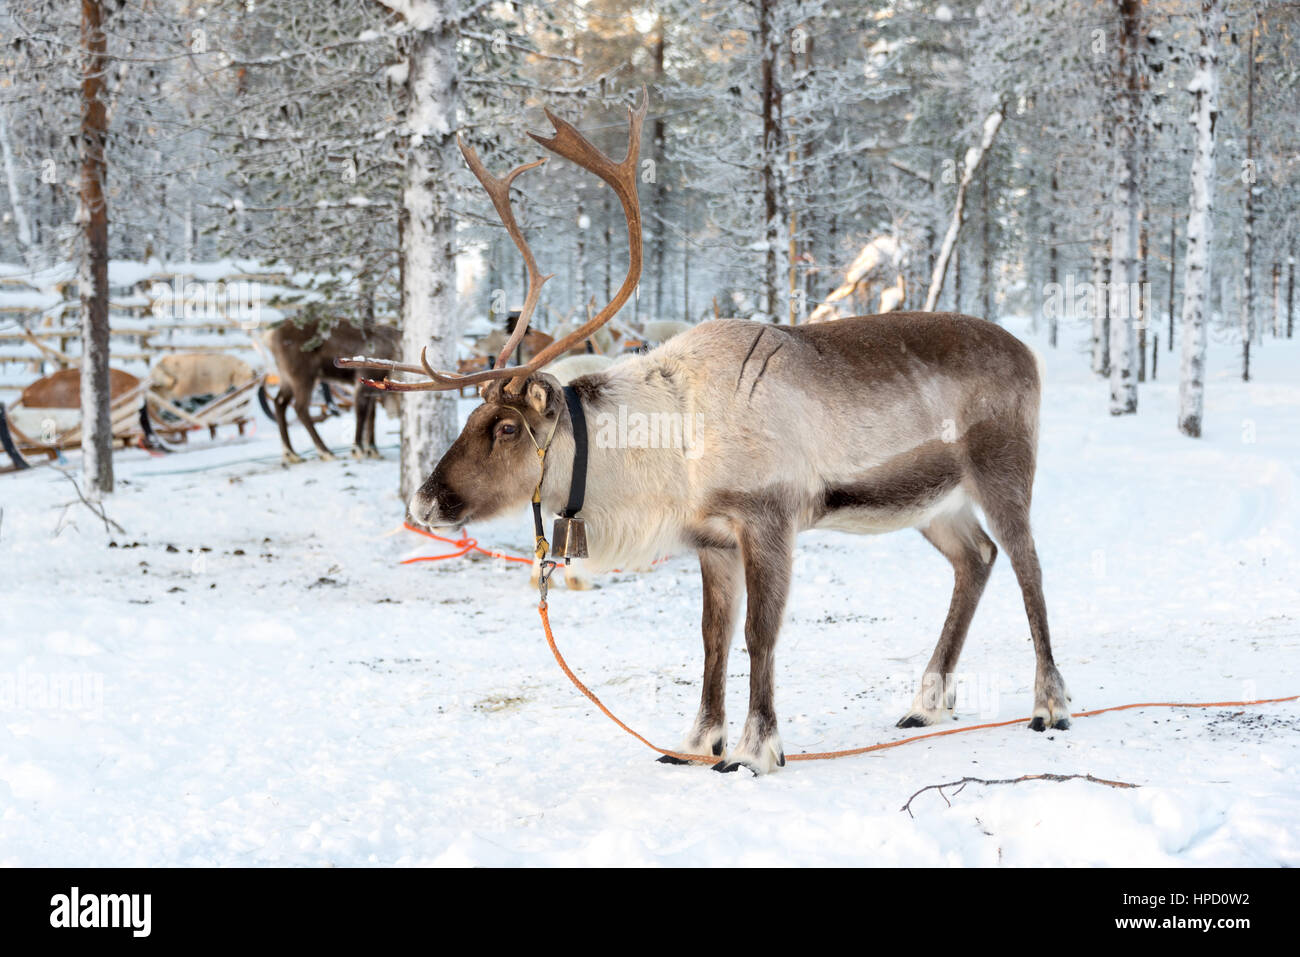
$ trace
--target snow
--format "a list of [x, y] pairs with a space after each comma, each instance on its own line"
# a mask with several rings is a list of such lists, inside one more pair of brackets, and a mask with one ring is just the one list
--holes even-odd
[[409, 75], [409, 66], [406, 60], [386, 68], [384, 72], [389, 81], [395, 86], [405, 86]]
[[[47, 467], [0, 479], [0, 865], [770, 865], [1300, 865], [1300, 705], [1136, 710], [1077, 720], [1071, 731], [1034, 734], [1018, 726], [956, 735], [835, 762], [793, 763], [765, 778], [665, 765], [597, 712], [564, 678], [545, 647], [524, 568], [488, 559], [397, 565], [434, 544], [402, 531], [394, 429], [380, 414], [386, 461], [280, 464], [274, 426], [165, 457], [119, 451], [108, 514], [127, 530], [106, 548], [104, 527], [79, 504], [54, 536], [72, 487]], [[1063, 324], [1060, 350], [1032, 336], [1048, 367], [1034, 516], [1057, 658], [1079, 710], [1146, 700], [1217, 701], [1300, 694], [1300, 343], [1265, 340], [1251, 384], [1237, 381], [1235, 343], [1209, 342], [1204, 440], [1178, 434], [1175, 364], [1162, 352], [1159, 383], [1144, 383], [1137, 415], [1111, 419], [1105, 383], [1088, 373], [1083, 323]], [[801, 536], [790, 605], [777, 656], [777, 706], [787, 753], [857, 746], [912, 734], [894, 729], [937, 638], [952, 581], [946, 563], [913, 532], [865, 539], [827, 532]], [[551, 623], [570, 665], [619, 716], [663, 747], [676, 746], [699, 701], [699, 572], [682, 556], [646, 574], [609, 574], [590, 592], [551, 591]], [[965, 646], [957, 727], [1029, 713], [1034, 665], [1021, 598], [1008, 564], [1000, 557]], [[1123, 791], [1080, 780], [950, 788], [901, 807], [918, 788], [967, 776], [997, 779], [1044, 772], [1093, 775], [1142, 785]], [[470, 530], [487, 547], [528, 551], [530, 517], [527, 512]], [[748, 662], [738, 635], [728, 671], [731, 740], [744, 719]], [[322, 424], [326, 441], [346, 449], [353, 424], [344, 417]]]

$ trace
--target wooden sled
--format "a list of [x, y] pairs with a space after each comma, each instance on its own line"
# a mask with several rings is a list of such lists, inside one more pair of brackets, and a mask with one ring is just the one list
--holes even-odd
[[[189, 360], [186, 372], [190, 375], [191, 388], [211, 388], [214, 377], [202, 376], [204, 362], [224, 363], [222, 383], [235, 379], [232, 385], [218, 395], [205, 392], [194, 395], [177, 394], [176, 381], [166, 386], [167, 378], [151, 374], [151, 385], [146, 397], [146, 405], [156, 434], [169, 441], [187, 442], [189, 432], [207, 428], [211, 438], [216, 438], [218, 427], [225, 425], [235, 425], [240, 435], [244, 434], [246, 425], [252, 420], [251, 405], [253, 397], [262, 388], [265, 378], [243, 362], [224, 355], [194, 353], [171, 356], [162, 361]], [[183, 404], [194, 400], [198, 403], [187, 408]]]
[[[30, 458], [45, 456], [48, 461], [57, 459], [63, 451], [80, 447], [83, 435], [81, 416], [80, 369], [61, 370], [34, 382], [23, 391], [18, 401], [7, 407], [0, 406], [0, 443], [12, 464], [5, 472], [31, 467]], [[110, 418], [114, 444], [152, 448], [154, 441], [144, 411], [148, 383], [120, 370], [110, 369]]]

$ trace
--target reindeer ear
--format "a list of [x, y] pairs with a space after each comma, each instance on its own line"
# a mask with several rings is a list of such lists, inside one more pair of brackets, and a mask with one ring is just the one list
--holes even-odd
[[529, 380], [525, 392], [526, 400], [532, 409], [544, 417], [549, 417], [553, 408], [558, 405], [559, 397], [558, 382], [552, 377], [544, 374], [535, 376]]

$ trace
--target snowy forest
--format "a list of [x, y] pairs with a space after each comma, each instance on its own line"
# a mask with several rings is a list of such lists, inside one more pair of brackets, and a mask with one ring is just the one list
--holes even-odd
[[[1117, 724], [1100, 740], [1025, 762], [1019, 729], [979, 753], [994, 778], [1042, 769], [1142, 783], [1134, 793], [1075, 780], [967, 794], [913, 844], [893, 840], [899, 798], [952, 774], [982, 773], [954, 743], [951, 772], [911, 757], [879, 757], [860, 822], [846, 762], [796, 766], [806, 782], [745, 797], [798, 816], [790, 841], [751, 854], [757, 823], [650, 838], [655, 823], [731, 797], [634, 752], [616, 760], [612, 787], [548, 804], [550, 751], [578, 764], [630, 749], [564, 681], [537, 635], [522, 570], [489, 559], [534, 549], [526, 508], [442, 539], [387, 537], [479, 403], [475, 390], [411, 391], [379, 401], [290, 366], [348, 326], [360, 331], [339, 351], [465, 374], [491, 369], [522, 308], [550, 344], [613, 302], [633, 259], [636, 291], [585, 350], [635, 362], [720, 318], [782, 329], [903, 313], [956, 313], [989, 320], [1033, 347], [1045, 385], [1034, 520], [1060, 661], [1078, 707], [1135, 701], [1268, 700], [1300, 690], [1297, 589], [1300, 572], [1300, 348], [1294, 343], [1300, 214], [1300, 3], [1270, 0], [0, 0], [0, 466], [0, 563], [7, 591], [0, 644], [0, 711], [20, 714], [27, 677], [76, 673], [94, 707], [42, 705], [38, 721], [9, 725], [0, 774], [0, 864], [95, 863], [623, 863], [1300, 864], [1295, 703], [1259, 720], [1179, 713], [1184, 760]], [[918, 535], [858, 538], [815, 531], [800, 542], [779, 661], [787, 752], [883, 734], [910, 700], [948, 596], [947, 570]], [[575, 612], [555, 627], [591, 680], [666, 740], [695, 713], [701, 588], [691, 552], [570, 582]], [[982, 720], [1038, 713], [1016, 571], [1000, 558], [962, 670], [1003, 689]], [[648, 106], [635, 161], [642, 252], [616, 190], [538, 143], [567, 122], [617, 162], [642, 97]], [[162, 839], [87, 852], [84, 835], [166, 816], [182, 789], [202, 804]], [[495, 174], [550, 156], [504, 189], [536, 270], [461, 149]], [[1257, 782], [1269, 796], [1178, 791], [1186, 768], [1217, 763], [1215, 778]], [[186, 691], [206, 673], [248, 696], [228, 739], [204, 730], [229, 715], [217, 690]], [[158, 385], [188, 355], [229, 357], [188, 393]], [[881, 700], [851, 722], [817, 703], [866, 689]], [[1047, 790], [1059, 800], [1041, 845], [1021, 820]], [[63, 795], [105, 787], [117, 797], [84, 820]], [[427, 735], [464, 751], [432, 786]], [[319, 453], [308, 463], [290, 447], [290, 403]], [[820, 636], [885, 628], [889, 636], [808, 650]], [[355, 609], [383, 627], [350, 637], [334, 626]], [[670, 783], [636, 810], [647, 762]], [[483, 627], [511, 646], [508, 662], [475, 640]], [[303, 755], [296, 784], [272, 768], [285, 755]], [[305, 327], [301, 349], [272, 340], [288, 327]], [[325, 796], [341, 780], [352, 823]], [[442, 546], [452, 560], [398, 568]], [[391, 352], [375, 352], [375, 329], [394, 329]], [[893, 662], [843, 668], [840, 653]], [[65, 400], [38, 401], [72, 373]], [[107, 786], [86, 768], [107, 753]], [[875, 568], [867, 590], [846, 569]], [[342, 740], [347, 713], [365, 741]], [[264, 741], [258, 708], [278, 716]], [[483, 787], [507, 809], [477, 807]], [[915, 804], [901, 822], [928, 828]], [[1219, 756], [1224, 737], [1251, 747]]]
[[[1199, 434], [1205, 336], [1240, 342], [1242, 378], [1250, 378], [1251, 349], [1293, 332], [1298, 182], [1295, 104], [1300, 96], [1296, 6], [1286, 3], [883, 3], [818, 0], [627, 5], [601, 2], [241, 3], [6, 3], [0, 13], [6, 63], [0, 117], [6, 187], [0, 260], [34, 269], [76, 260], [85, 271], [84, 309], [106, 321], [106, 260], [193, 262], [235, 256], [317, 274], [335, 316], [400, 316], [409, 344], [441, 341], [443, 365], [453, 362], [456, 333], [477, 316], [500, 323], [522, 300], [527, 278], [451, 142], [460, 132], [495, 166], [530, 158], [524, 129], [538, 128], [542, 106], [561, 112], [606, 145], [618, 138], [617, 106], [646, 84], [654, 93], [642, 178], [647, 268], [631, 317], [695, 321], [725, 315], [796, 324], [828, 308], [840, 315], [903, 308], [945, 309], [991, 317], [1014, 310], [1047, 325], [1090, 323], [1090, 368], [1107, 384], [1113, 414], [1133, 413], [1147, 376], [1182, 377], [1181, 430]], [[535, 327], [544, 330], [594, 297], [607, 302], [626, 250], [618, 208], [599, 184], [556, 166], [522, 183], [521, 220], [553, 281], [545, 290]], [[849, 299], [827, 302], [851, 275]]]

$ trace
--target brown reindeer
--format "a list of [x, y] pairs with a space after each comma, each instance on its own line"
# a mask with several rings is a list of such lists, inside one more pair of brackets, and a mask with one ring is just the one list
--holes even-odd
[[[1036, 453], [1041, 376], [1034, 353], [1008, 332], [985, 320], [945, 313], [898, 312], [793, 328], [731, 319], [707, 321], [654, 350], [571, 383], [587, 424], [589, 459], [583, 508], [592, 567], [632, 566], [683, 547], [697, 551], [703, 579], [704, 680], [700, 710], [679, 751], [719, 757], [715, 770], [767, 772], [785, 763], [774, 704], [773, 655], [790, 585], [796, 533], [813, 527], [871, 534], [916, 527], [954, 567], [955, 585], [948, 614], [916, 698], [898, 727], [929, 726], [953, 715], [952, 674], [1000, 543], [1019, 579], [1037, 660], [1032, 730], [1069, 727], [1068, 693], [1052, 657], [1040, 571], [1029, 519]], [[630, 268], [616, 296], [593, 320], [524, 365], [459, 377], [419, 365], [387, 365], [391, 371], [423, 373], [430, 381], [384, 381], [384, 388], [402, 391], [481, 385], [483, 401], [409, 505], [410, 515], [429, 526], [455, 526], [521, 507], [539, 487], [542, 508], [555, 513], [566, 503], [574, 476], [575, 444], [568, 396], [542, 366], [617, 313], [637, 285], [643, 256], [635, 168], [645, 101], [631, 116], [627, 157], [617, 164], [548, 110], [557, 135], [537, 142], [601, 177], [619, 196], [628, 222]], [[739, 741], [728, 751], [724, 706], [727, 657], [743, 598], [750, 667], [749, 711]], [[540, 289], [535, 265], [509, 210], [508, 185], [526, 166], [496, 180], [462, 144], [468, 164], [488, 190]], [[635, 414], [679, 423], [684, 441], [655, 446], [618, 431]], [[992, 536], [980, 526], [976, 506], [986, 515]], [[548, 448], [539, 470], [538, 446]]]
[[[362, 354], [394, 359], [400, 351], [400, 332], [392, 327], [373, 324], [363, 329], [339, 320], [322, 340], [317, 332], [322, 321], [308, 321], [300, 326], [288, 320], [268, 331], [264, 338], [277, 366], [281, 383], [273, 404], [282, 441], [283, 459], [287, 465], [304, 461], [293, 450], [288, 434], [287, 411], [291, 404], [315, 445], [322, 461], [335, 458], [317, 432], [310, 415], [311, 397], [321, 379], [355, 383], [354, 406], [357, 420], [352, 457], [381, 457], [373, 438], [377, 392], [362, 383], [362, 376], [355, 371], [340, 369], [335, 364], [336, 359]], [[384, 393], [383, 399], [388, 415], [397, 416], [398, 407], [391, 394]]]

